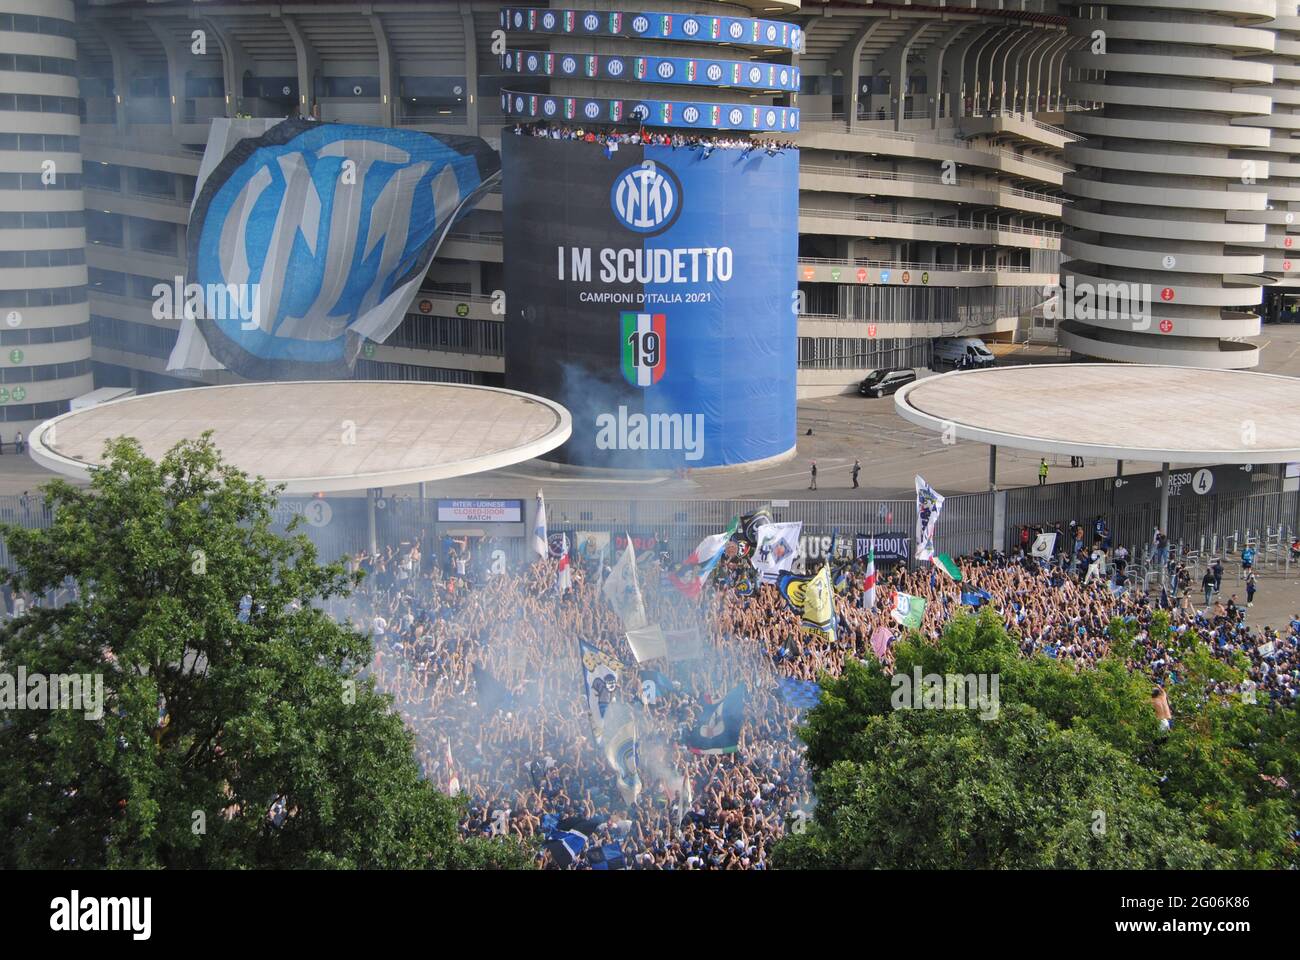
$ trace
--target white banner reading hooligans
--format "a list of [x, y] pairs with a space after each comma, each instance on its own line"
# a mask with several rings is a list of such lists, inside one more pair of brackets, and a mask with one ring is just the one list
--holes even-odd
[[935, 555], [934, 544], [935, 533], [945, 498], [934, 490], [920, 475], [915, 475], [916, 503], [916, 534], [917, 550], [915, 556], [916, 560], [924, 562], [929, 560]]
[[1050, 533], [1041, 533], [1037, 535], [1031, 549], [1031, 556], [1042, 559], [1050, 559], [1052, 554], [1056, 539], [1056, 532]]
[[635, 553], [629, 537], [626, 549], [610, 572], [602, 587], [603, 594], [622, 618], [626, 631], [638, 630], [646, 626], [646, 618], [641, 594], [637, 580]]
[[768, 523], [758, 528], [752, 562], [763, 583], [775, 583], [781, 571], [789, 571], [796, 557], [799, 553], [802, 521], [781, 523]]

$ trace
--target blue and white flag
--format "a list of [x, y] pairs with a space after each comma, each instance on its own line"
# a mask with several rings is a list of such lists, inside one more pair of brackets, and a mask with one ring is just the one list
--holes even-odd
[[612, 569], [601, 587], [602, 593], [618, 613], [623, 622], [625, 630], [632, 631], [639, 630], [647, 626], [647, 621], [637, 575], [635, 552], [631, 538], [628, 536], [626, 549]]
[[937, 526], [945, 498], [932, 488], [920, 475], [915, 475], [916, 504], [916, 538], [917, 546], [916, 559], [923, 562], [929, 560], [935, 555], [934, 540]]
[[541, 489], [536, 496], [536, 517], [532, 540], [530, 546], [532, 552], [542, 559], [549, 557], [549, 549], [547, 531], [547, 523], [544, 499]]
[[630, 806], [635, 803], [642, 789], [642, 785], [637, 766], [637, 735], [635, 718], [629, 706], [621, 701], [615, 701], [607, 707], [604, 719], [604, 753], [607, 761], [615, 772], [620, 793], [625, 802]]

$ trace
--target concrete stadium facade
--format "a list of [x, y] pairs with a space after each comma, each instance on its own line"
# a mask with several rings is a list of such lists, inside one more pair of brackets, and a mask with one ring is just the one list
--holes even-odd
[[[1211, 223], [1188, 232], [1187, 213], [1149, 218], [1179, 240], [1175, 255], [1195, 297], [1179, 301], [1171, 336], [1063, 323], [1060, 340], [1078, 354], [1122, 361], [1210, 356], [1222, 365], [1250, 365], [1253, 348], [1235, 345], [1258, 328], [1259, 290], [1289, 273], [1266, 247], [1290, 234], [1282, 207], [1300, 168], [1290, 169], [1296, 5], [1288, 0], [1226, 0], [1199, 14], [1192, 2], [1066, 6], [1056, 0], [934, 0], [929, 4], [794, 0], [538, 3], [536, 10], [740, 17], [786, 21], [804, 34], [798, 49], [773, 45], [502, 31], [501, 2], [277, 3], [0, 1], [0, 16], [51, 12], [73, 25], [70, 37], [49, 37], [50, 57], [75, 58], [75, 76], [33, 76], [28, 62], [0, 61], [0, 94], [58, 83], [79, 102], [76, 114], [14, 113], [23, 133], [57, 129], [68, 171], [82, 172], [80, 187], [54, 199], [84, 206], [84, 224], [56, 237], [0, 225], [0, 250], [84, 249], [84, 263], [49, 268], [69, 287], [84, 284], [86, 302], [25, 310], [24, 320], [91, 334], [40, 345], [40, 359], [68, 375], [42, 382], [40, 399], [56, 406], [87, 390], [93, 384], [151, 390], [232, 380], [228, 373], [183, 379], [165, 370], [179, 323], [154, 317], [152, 287], [184, 274], [185, 227], [208, 120], [218, 116], [318, 115], [320, 119], [479, 135], [497, 142], [519, 119], [502, 112], [501, 90], [590, 98], [685, 97], [724, 105], [797, 107], [799, 130], [775, 134], [801, 150], [799, 233], [799, 391], [802, 396], [842, 392], [875, 367], [925, 366], [934, 336], [1057, 336], [1041, 314], [1066, 258], [1076, 278], [1150, 276], [1133, 252], [1167, 255], [1160, 238], [1129, 230], [1161, 204], [1119, 188], [1143, 184], [1106, 157], [1135, 158], [1201, 193], [1203, 176], [1219, 177], [1224, 202], [1200, 208]], [[501, 384], [507, 323], [496, 292], [503, 289], [500, 196], [494, 194], [454, 228], [401, 327], [358, 360], [356, 377]], [[799, 91], [639, 83], [634, 79], [525, 76], [506, 69], [504, 54], [525, 49], [564, 55], [715, 56], [799, 68]], [[1181, 89], [1214, 95], [1209, 123], [1183, 102], [1192, 127], [1218, 130], [1210, 145], [1188, 144], [1186, 172], [1160, 166], [1180, 154], [1159, 136], [1135, 129], [1181, 107], [1121, 102], [1135, 78], [1163, 77], [1164, 59], [1144, 75], [1121, 57], [1151, 29], [1186, 32], [1178, 52], [1219, 66]], [[27, 191], [0, 190], [0, 211], [48, 206], [57, 191]], [[0, 149], [0, 171], [40, 173], [40, 151]], [[22, 429], [61, 410], [14, 407], [2, 415]], [[1092, 52], [1095, 19], [1111, 25], [1107, 61]], [[1255, 184], [1229, 184], [1242, 159], [1254, 159]], [[0, 291], [14, 291], [18, 268], [0, 267]], [[1229, 31], [1229, 42], [1209, 43], [1204, 31]], [[22, 34], [25, 53], [41, 36]], [[1138, 89], [1164, 89], [1167, 78]]]

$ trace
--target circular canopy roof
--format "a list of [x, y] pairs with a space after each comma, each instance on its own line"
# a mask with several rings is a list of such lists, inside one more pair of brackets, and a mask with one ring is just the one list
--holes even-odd
[[105, 441], [124, 435], [137, 438], [148, 456], [158, 460], [176, 443], [210, 429], [224, 459], [250, 475], [261, 475], [271, 483], [285, 483], [287, 493], [339, 492], [453, 478], [523, 462], [558, 447], [571, 436], [571, 416], [563, 406], [533, 395], [491, 387], [386, 381], [303, 381], [230, 385], [159, 392], [74, 411], [41, 424], [30, 438], [30, 456], [45, 467], [69, 476], [83, 479], [102, 461]]
[[1070, 363], [1004, 367], [951, 373], [916, 381], [895, 394], [895, 410], [908, 421], [938, 432], [951, 431], [959, 438], [1038, 452], [1172, 463], [1276, 463], [1300, 460], [1300, 379], [1260, 373], [1152, 365]]

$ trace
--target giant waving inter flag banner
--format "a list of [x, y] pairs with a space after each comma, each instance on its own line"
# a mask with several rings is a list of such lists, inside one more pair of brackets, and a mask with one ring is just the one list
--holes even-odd
[[916, 559], [920, 561], [928, 561], [935, 555], [934, 542], [935, 533], [945, 498], [932, 488], [920, 475], [915, 475], [916, 504], [916, 540], [917, 544]]
[[279, 121], [213, 118], [197, 180], [187, 231], [186, 282], [182, 292], [169, 293], [170, 319], [181, 321], [179, 337], [168, 361], [167, 370], [230, 370], [248, 380], [269, 380], [347, 377], [366, 344], [385, 340], [401, 322], [438, 249], [455, 223], [501, 180], [499, 155], [482, 138], [423, 133], [413, 130], [289, 119]]

